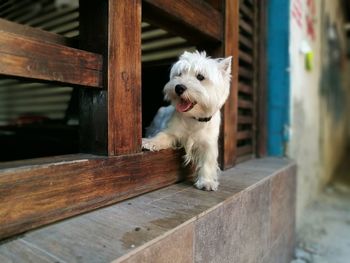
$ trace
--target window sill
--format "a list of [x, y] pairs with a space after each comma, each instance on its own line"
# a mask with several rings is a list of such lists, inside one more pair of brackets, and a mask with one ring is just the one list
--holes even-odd
[[153, 262], [165, 262], [176, 257], [176, 262], [201, 261], [201, 257], [208, 263], [215, 254], [216, 261], [223, 262], [229, 259], [237, 259], [237, 262], [247, 262], [254, 258], [253, 262], [272, 262], [273, 257], [286, 262], [290, 257], [294, 242], [294, 225], [296, 174], [295, 165], [286, 159], [264, 158], [248, 161], [222, 173], [220, 188], [217, 192], [207, 192], [198, 190], [186, 183], [180, 183], [137, 197], [27, 233], [14, 239], [6, 241], [0, 246], [0, 258], [13, 259], [17, 262], [35, 261], [39, 258], [45, 262], [111, 262], [140, 262], [151, 258]]

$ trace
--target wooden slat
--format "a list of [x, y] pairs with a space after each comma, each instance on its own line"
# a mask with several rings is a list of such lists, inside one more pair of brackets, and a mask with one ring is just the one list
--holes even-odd
[[238, 48], [239, 30], [238, 26], [239, 14], [239, 5], [238, 1], [225, 1], [224, 11], [225, 19], [224, 48], [224, 56], [233, 56], [232, 65], [232, 75], [230, 95], [222, 110], [223, 114], [223, 120], [221, 134], [222, 134], [221, 143], [221, 167], [224, 169], [234, 166], [237, 156], [236, 148], [237, 140], [237, 116], [238, 110], [237, 106], [238, 96]]
[[253, 153], [249, 153], [246, 155], [238, 156], [236, 163], [238, 164], [252, 159], [253, 157], [254, 159], [254, 155]]
[[143, 0], [143, 15], [145, 20], [165, 28], [174, 33], [191, 38], [192, 31], [198, 33], [203, 36], [215, 41], [222, 41], [223, 24], [221, 13], [212, 6], [204, 1], [196, 0], [189, 1], [187, 0], [179, 0], [175, 1], [169, 0]]
[[53, 163], [49, 163], [49, 158], [45, 159], [44, 163], [37, 162], [31, 166], [27, 160], [24, 166], [17, 162], [17, 168], [4, 168], [0, 170], [0, 239], [29, 230], [36, 227], [91, 210], [174, 183], [183, 178], [189, 171], [181, 168], [182, 153], [169, 150], [155, 153], [151, 152], [109, 158], [81, 156], [70, 156]]
[[74, 45], [72, 40], [60, 35], [52, 33], [36, 28], [31, 27], [24, 25], [19, 24], [0, 18], [0, 32], [6, 32], [15, 34], [30, 38], [41, 41], [60, 45], [70, 46]]
[[247, 6], [243, 4], [244, 5], [240, 5], [240, 11], [243, 15], [247, 17], [251, 20], [254, 20], [254, 14], [252, 10], [247, 7]]
[[245, 68], [244, 67], [240, 65], [239, 69], [239, 73], [238, 73], [240, 78], [253, 79], [254, 75], [254, 74], [253, 70]]
[[247, 33], [251, 34], [251, 35], [253, 34], [253, 30], [252, 25], [247, 23], [247, 22], [242, 19], [240, 19], [239, 22], [240, 29]]
[[2, 31], [0, 34], [0, 74], [11, 76], [22, 77], [42, 80], [53, 81], [64, 83], [82, 85], [89, 87], [102, 87], [102, 56], [97, 54], [50, 43], [15, 34]]
[[252, 55], [241, 50], [239, 52], [239, 59], [249, 64], [253, 64], [253, 60], [254, 62]]
[[252, 145], [247, 145], [243, 146], [237, 147], [237, 155], [240, 156], [245, 155], [251, 153], [253, 153], [253, 149]]
[[249, 130], [250, 131], [239, 131], [237, 134], [237, 140], [242, 140], [252, 138], [253, 134], [253, 132]]
[[129, 154], [141, 151], [142, 128], [141, 117], [141, 19], [141, 0], [109, 0], [108, 27], [108, 122], [108, 151], [109, 155]]
[[238, 124], [251, 124], [253, 123], [253, 119], [252, 116], [245, 116], [239, 115], [238, 118]]
[[252, 109], [253, 107], [253, 102], [251, 101], [244, 100], [240, 99], [238, 102], [238, 107], [241, 108], [248, 109]]
[[253, 88], [250, 86], [246, 84], [245, 83], [239, 82], [239, 92], [240, 92], [248, 94], [253, 94]]
[[245, 36], [241, 34], [240, 34], [239, 38], [239, 42], [244, 46], [245, 46], [246, 48], [253, 49], [254, 46], [253, 41], [252, 39]]

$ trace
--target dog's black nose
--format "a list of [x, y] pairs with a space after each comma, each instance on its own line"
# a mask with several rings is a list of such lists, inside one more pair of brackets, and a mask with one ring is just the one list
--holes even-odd
[[187, 87], [181, 84], [179, 84], [175, 86], [175, 91], [178, 96], [182, 95], [185, 91], [187, 88]]

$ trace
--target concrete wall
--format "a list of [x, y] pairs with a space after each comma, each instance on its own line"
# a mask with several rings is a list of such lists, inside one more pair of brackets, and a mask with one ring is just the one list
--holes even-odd
[[290, 140], [287, 146], [287, 155], [297, 161], [298, 169], [297, 218], [301, 216], [307, 204], [315, 198], [319, 192], [331, 179], [337, 166], [342, 159], [345, 151], [348, 137], [347, 132], [348, 123], [346, 118], [347, 106], [349, 99], [350, 87], [346, 85], [345, 72], [347, 71], [344, 23], [343, 11], [339, 0], [332, 1], [322, 0], [291, 0], [290, 13], [290, 101], [291, 108], [290, 117]]

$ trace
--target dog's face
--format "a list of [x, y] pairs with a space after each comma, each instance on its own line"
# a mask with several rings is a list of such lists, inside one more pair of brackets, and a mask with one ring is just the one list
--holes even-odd
[[197, 118], [210, 117], [222, 107], [228, 97], [230, 88], [231, 70], [231, 57], [223, 59], [213, 59], [206, 56], [205, 52], [200, 53], [197, 51], [193, 53], [184, 52], [173, 66], [170, 73], [170, 81], [165, 85], [164, 89], [165, 99], [171, 102], [178, 112], [188, 116]]

